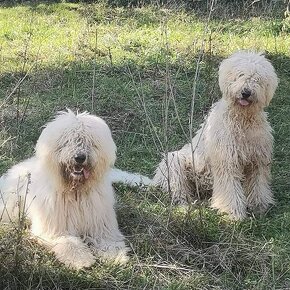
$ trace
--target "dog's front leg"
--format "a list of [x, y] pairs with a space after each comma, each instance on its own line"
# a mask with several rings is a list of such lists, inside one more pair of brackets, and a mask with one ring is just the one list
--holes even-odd
[[89, 267], [94, 264], [95, 260], [94, 256], [91, 252], [89, 247], [82, 241], [80, 237], [71, 236], [62, 236], [54, 238], [39, 238], [39, 241], [46, 246], [53, 252], [58, 260], [63, 263], [67, 266], [71, 268], [80, 269], [85, 267]]
[[232, 172], [231, 170], [227, 170], [227, 166], [220, 166], [212, 169], [213, 176], [214, 182], [213, 186], [212, 207], [217, 209], [230, 215], [230, 217], [236, 220], [240, 220], [246, 217], [246, 199], [241, 183], [241, 179], [238, 172]]
[[247, 172], [245, 183], [245, 187], [247, 195], [247, 199], [248, 207], [252, 210], [262, 213], [267, 209], [269, 205], [274, 203], [273, 195], [270, 188], [270, 164], [262, 163], [252, 167], [249, 172]]

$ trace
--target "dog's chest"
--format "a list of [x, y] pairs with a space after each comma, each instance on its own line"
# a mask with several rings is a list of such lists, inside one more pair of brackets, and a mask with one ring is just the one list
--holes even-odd
[[206, 148], [207, 158], [213, 162], [218, 162], [219, 164], [222, 160], [228, 163], [239, 165], [246, 165], [261, 162], [267, 162], [271, 159], [273, 139], [271, 133], [271, 128], [267, 122], [262, 122], [255, 124], [248, 124], [246, 127], [243, 123], [225, 121], [219, 126], [215, 123], [208, 127], [206, 142]]
[[64, 222], [63, 225], [66, 231], [71, 234], [80, 235], [88, 235], [92, 232], [96, 232], [97, 219], [99, 214], [99, 218], [101, 214], [97, 209], [98, 207], [96, 204], [95, 199], [85, 195], [81, 196], [77, 196], [72, 195], [72, 196], [63, 197], [63, 213], [62, 218]]
[[234, 134], [234, 139], [232, 143], [232, 148], [236, 153], [239, 160], [242, 164], [246, 165], [250, 163], [256, 163], [263, 159], [269, 159], [272, 153], [272, 137], [270, 131], [254, 128], [248, 128], [250, 129], [240, 131], [236, 134]]

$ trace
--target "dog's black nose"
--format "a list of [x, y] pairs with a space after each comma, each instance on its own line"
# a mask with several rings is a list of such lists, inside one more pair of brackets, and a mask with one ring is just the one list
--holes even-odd
[[243, 89], [241, 93], [243, 98], [245, 99], [250, 97], [251, 95], [251, 91], [248, 89]]
[[74, 157], [76, 162], [80, 164], [84, 163], [84, 162], [86, 159], [86, 155], [82, 153], [78, 154]]

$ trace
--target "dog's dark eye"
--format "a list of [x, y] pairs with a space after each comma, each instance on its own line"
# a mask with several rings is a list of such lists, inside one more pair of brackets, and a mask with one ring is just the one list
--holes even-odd
[[239, 78], [244, 76], [244, 74], [242, 73], [238, 75]]

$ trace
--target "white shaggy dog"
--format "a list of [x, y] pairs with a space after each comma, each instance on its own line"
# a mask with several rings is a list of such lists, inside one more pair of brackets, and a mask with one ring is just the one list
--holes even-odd
[[114, 194], [110, 176], [111, 166], [115, 163], [116, 153], [116, 147], [111, 135], [111, 131], [107, 125], [101, 118], [85, 113], [75, 115], [71, 110], [67, 112], [60, 112], [52, 122], [48, 123], [42, 132], [37, 142], [35, 156], [11, 168], [0, 180], [0, 221], [7, 222], [19, 218], [19, 211], [23, 211], [31, 222], [31, 231], [38, 241], [48, 247], [54, 253], [58, 260], [69, 266], [77, 269], [90, 266], [94, 263], [96, 256], [103, 260], [108, 260], [114, 262], [123, 262], [127, 260], [124, 238], [119, 230], [114, 209]]
[[270, 125], [267, 120], [267, 115], [263, 110], [269, 104], [277, 87], [278, 81], [274, 68], [271, 64], [262, 54], [244, 51], [239, 51], [222, 62], [219, 69], [219, 84], [222, 94], [222, 99], [213, 105], [210, 113], [205, 122], [197, 132], [191, 143], [184, 146], [181, 150], [169, 153], [160, 163], [155, 173], [153, 184], [160, 186], [163, 190], [171, 192], [175, 203], [186, 203], [189, 196], [196, 195], [197, 187], [200, 191], [213, 189], [212, 198], [212, 207], [227, 213], [234, 219], [242, 219], [246, 216], [247, 208], [254, 210], [264, 211], [269, 204], [273, 204], [273, 196], [269, 186], [270, 178], [270, 167], [272, 156], [273, 139]]

